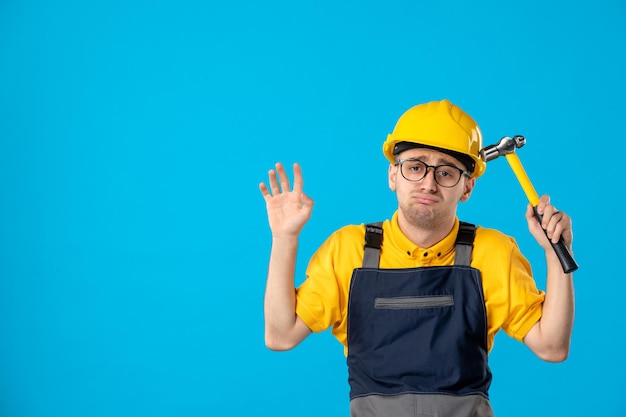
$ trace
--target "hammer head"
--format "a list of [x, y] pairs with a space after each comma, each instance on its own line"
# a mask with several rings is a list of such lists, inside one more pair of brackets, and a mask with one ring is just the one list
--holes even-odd
[[490, 145], [480, 150], [480, 154], [482, 158], [485, 162], [491, 161], [499, 156], [509, 154], [514, 152], [516, 148], [521, 148], [526, 142], [525, 137], [517, 135], [512, 138], [507, 136], [503, 137], [497, 144]]

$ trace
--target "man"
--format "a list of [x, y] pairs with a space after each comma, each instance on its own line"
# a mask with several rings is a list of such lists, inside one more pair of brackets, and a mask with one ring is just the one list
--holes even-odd
[[304, 283], [295, 290], [294, 273], [299, 233], [311, 215], [313, 200], [304, 193], [301, 168], [295, 163], [293, 190], [281, 163], [269, 172], [269, 187], [262, 182], [259, 188], [265, 200], [272, 237], [265, 301], [265, 340], [271, 350], [289, 350], [310, 334], [330, 328], [343, 346], [348, 359], [351, 416], [493, 416], [487, 395], [491, 377], [486, 358], [499, 329], [525, 344], [541, 359], [555, 363], [567, 359], [573, 323], [574, 300], [572, 274], [565, 274], [547, 236], [555, 243], [562, 239], [571, 251], [572, 229], [570, 218], [550, 204], [549, 196], [542, 196], [537, 208], [543, 219], [540, 225], [530, 204], [525, 214], [530, 232], [545, 251], [547, 270], [546, 292], [537, 289], [528, 263], [514, 240], [498, 231], [460, 222], [456, 215], [458, 203], [469, 199], [478, 177], [485, 171], [485, 163], [480, 157], [482, 135], [476, 122], [458, 106], [446, 100], [417, 105], [404, 113], [382, 147], [389, 162], [388, 185], [397, 196], [398, 208], [391, 219], [379, 224], [346, 226], [333, 233], [311, 258]]

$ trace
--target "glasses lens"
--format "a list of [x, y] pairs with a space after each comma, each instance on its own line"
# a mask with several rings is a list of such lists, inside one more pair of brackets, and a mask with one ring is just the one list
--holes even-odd
[[461, 172], [455, 167], [443, 165], [436, 168], [435, 173], [435, 178], [438, 184], [445, 187], [452, 187], [457, 184], [461, 176]]
[[420, 161], [416, 160], [407, 160], [402, 162], [401, 166], [401, 170], [402, 174], [407, 180], [412, 181], [418, 181], [422, 179], [425, 175], [427, 171], [426, 165]]

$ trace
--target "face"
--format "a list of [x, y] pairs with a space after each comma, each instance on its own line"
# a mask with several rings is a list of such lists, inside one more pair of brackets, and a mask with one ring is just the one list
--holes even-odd
[[[399, 215], [410, 224], [423, 229], [436, 229], [448, 224], [454, 220], [458, 203], [469, 199], [475, 183], [475, 178], [469, 178], [464, 174], [456, 186], [450, 188], [442, 187], [435, 181], [433, 169], [428, 169], [427, 175], [421, 180], [417, 182], [410, 182], [402, 176], [399, 165], [391, 165], [388, 174], [389, 188], [396, 193], [398, 203]], [[396, 156], [396, 159], [416, 158], [429, 165], [435, 165], [449, 164], [464, 170], [464, 165], [455, 158], [447, 154], [431, 149], [417, 148], [408, 150]]]

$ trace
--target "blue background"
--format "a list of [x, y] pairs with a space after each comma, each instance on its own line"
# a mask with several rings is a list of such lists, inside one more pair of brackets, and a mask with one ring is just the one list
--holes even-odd
[[[317, 203], [300, 241], [297, 284], [302, 281], [307, 259], [331, 232], [342, 225], [391, 218], [396, 198], [388, 189], [381, 144], [405, 109], [422, 102], [449, 98], [479, 121], [487, 145], [506, 135], [524, 134], [528, 142], [518, 153], [535, 187], [574, 218], [577, 308], [571, 356], [562, 364], [541, 363], [525, 346], [500, 333], [490, 359], [495, 377], [490, 396], [497, 416], [620, 416], [626, 411], [622, 299], [626, 286], [620, 270], [624, 231], [621, 202], [623, 192], [624, 56], [626, 6], [620, 1], [431, 2], [419, 1], [124, 1], [56, 1], [0, 0], [0, 416], [9, 417], [270, 415], [275, 416], [348, 416], [348, 386], [342, 347], [326, 332], [309, 338], [293, 351], [275, 354], [264, 347], [262, 303], [270, 240], [264, 204], [257, 187], [275, 162], [303, 164], [306, 191]], [[459, 217], [513, 235], [533, 264], [539, 286], [545, 288], [543, 255], [527, 230], [524, 215], [526, 198], [504, 159], [491, 162], [469, 202], [460, 206]]]

